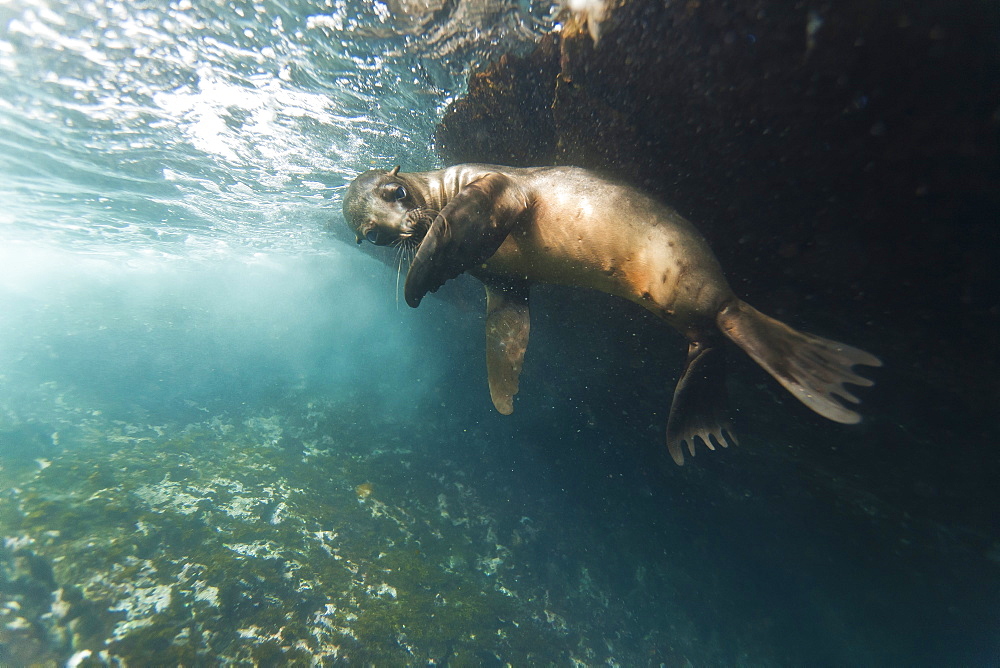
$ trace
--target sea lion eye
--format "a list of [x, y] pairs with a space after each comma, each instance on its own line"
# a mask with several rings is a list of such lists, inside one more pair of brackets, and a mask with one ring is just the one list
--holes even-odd
[[394, 198], [398, 201], [406, 198], [407, 193], [404, 187], [400, 185], [396, 187], [392, 194]]
[[376, 229], [371, 229], [365, 233], [365, 239], [374, 244], [376, 243], [378, 238], [378, 234]]

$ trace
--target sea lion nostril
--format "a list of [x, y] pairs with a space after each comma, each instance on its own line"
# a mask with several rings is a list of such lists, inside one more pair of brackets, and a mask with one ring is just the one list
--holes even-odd
[[374, 244], [377, 243], [378, 235], [377, 230], [371, 229], [365, 233], [365, 238], [370, 242]]

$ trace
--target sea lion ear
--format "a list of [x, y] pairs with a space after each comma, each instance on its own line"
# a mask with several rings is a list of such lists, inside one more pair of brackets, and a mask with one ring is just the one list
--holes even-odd
[[398, 165], [388, 172], [388, 176], [393, 177], [394, 177], [399, 173], [400, 167], [399, 165]]
[[404, 292], [407, 303], [416, 308], [427, 292], [434, 292], [448, 280], [488, 260], [500, 247], [517, 222], [521, 220], [528, 207], [528, 198], [525, 189], [515, 180], [501, 173], [487, 173], [468, 184], [442, 209], [421, 242], [407, 275]]

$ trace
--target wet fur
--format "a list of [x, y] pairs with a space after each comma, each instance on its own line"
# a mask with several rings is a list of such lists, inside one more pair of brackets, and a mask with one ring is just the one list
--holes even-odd
[[[487, 366], [491, 395], [499, 412], [511, 413], [529, 333], [528, 294], [531, 283], [544, 282], [592, 288], [639, 303], [679, 331], [689, 342], [689, 356], [676, 388], [667, 428], [667, 444], [674, 461], [682, 465], [684, 444], [693, 456], [697, 439], [710, 448], [736, 443], [729, 421], [725, 388], [725, 351], [720, 334], [734, 342], [806, 406], [828, 419], [846, 424], [858, 422], [861, 416], [840, 401], [859, 402], [844, 385], [869, 386], [872, 382], [851, 370], [854, 365], [881, 366], [878, 358], [845, 344], [803, 333], [757, 311], [733, 294], [712, 251], [694, 227], [674, 210], [631, 187], [608, 180], [581, 169], [567, 167], [517, 168], [471, 164], [431, 172], [405, 173], [377, 170], [364, 173], [350, 185], [344, 202], [345, 219], [360, 240], [374, 229], [380, 245], [421, 240], [408, 270], [404, 290], [407, 303], [415, 307], [425, 295], [464, 271], [485, 283], [488, 296]], [[394, 198], [400, 187], [406, 188], [406, 199]]]

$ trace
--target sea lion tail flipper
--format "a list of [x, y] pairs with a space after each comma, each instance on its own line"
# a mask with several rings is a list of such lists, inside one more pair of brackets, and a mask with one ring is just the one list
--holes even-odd
[[469, 269], [478, 266], [494, 255], [529, 206], [528, 194], [516, 180], [501, 173], [492, 172], [483, 175], [464, 186], [438, 214], [420, 245], [406, 277], [404, 293], [408, 306], [417, 307], [426, 292], [434, 292], [447, 281]]
[[496, 408], [501, 414], [508, 415], [513, 412], [513, 396], [518, 392], [519, 378], [528, 341], [529, 330], [528, 285], [524, 283], [502, 286], [492, 283], [486, 284], [487, 302], [486, 337], [486, 353], [489, 388], [492, 400]]
[[878, 358], [864, 351], [839, 342], [800, 332], [738, 300], [734, 300], [721, 309], [717, 316], [717, 324], [725, 335], [733, 341], [799, 400], [815, 412], [831, 420], [847, 424], [858, 423], [862, 417], [839, 402], [835, 396], [857, 405], [861, 401], [844, 387], [845, 383], [866, 387], [873, 385], [872, 381], [857, 374], [851, 368], [856, 365], [879, 367], [883, 364]]
[[667, 444], [669, 453], [676, 464], [683, 465], [684, 457], [682, 445], [686, 442], [689, 453], [694, 457], [696, 436], [711, 450], [715, 449], [712, 439], [724, 448], [738, 443], [728, 417], [728, 399], [725, 383], [725, 350], [720, 346], [700, 341], [690, 342], [685, 368], [676, 386], [667, 425]]

